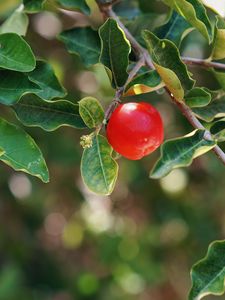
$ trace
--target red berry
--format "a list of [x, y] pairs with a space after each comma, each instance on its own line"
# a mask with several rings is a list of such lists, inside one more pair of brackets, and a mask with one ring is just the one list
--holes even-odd
[[158, 111], [151, 105], [142, 101], [141, 103], [127, 103], [119, 105], [114, 111], [111, 116], [108, 123], [106, 131], [108, 141], [116, 152], [129, 159], [133, 160], [137, 160], [149, 154], [158, 148], [161, 144], [163, 140], [164, 134], [163, 125], [162, 120]]

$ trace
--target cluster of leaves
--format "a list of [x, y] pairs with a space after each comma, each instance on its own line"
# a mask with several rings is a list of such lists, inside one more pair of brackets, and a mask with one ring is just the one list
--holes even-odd
[[[156, 70], [148, 70], [141, 68], [138, 74], [130, 80], [128, 70], [134, 65], [134, 57], [131, 45], [121, 27], [115, 19], [110, 18], [97, 30], [91, 27], [75, 28], [64, 31], [57, 38], [64, 43], [69, 53], [78, 54], [86, 68], [98, 63], [103, 64], [115, 90], [124, 92], [122, 96], [127, 96], [131, 93], [135, 94], [155, 91], [165, 86], [177, 101], [190, 107], [197, 118], [207, 122], [207, 127], [211, 132], [210, 139], [206, 139], [207, 130], [197, 130], [177, 139], [165, 141], [161, 150], [161, 156], [151, 172], [151, 178], [161, 178], [175, 168], [191, 165], [193, 159], [213, 149], [216, 144], [225, 140], [225, 72], [220, 72], [212, 68], [210, 71], [217, 80], [221, 88], [215, 91], [197, 85], [180, 56], [180, 48], [183, 38], [189, 34], [192, 30], [197, 29], [211, 46], [211, 54], [207, 61], [220, 60], [225, 59], [225, 50], [223, 46], [225, 41], [225, 20], [213, 13], [211, 21], [208, 17], [206, 7], [198, 0], [163, 0], [164, 4], [171, 9], [167, 18], [160, 24], [145, 24], [150, 15], [140, 14], [131, 21], [121, 18], [135, 38], [148, 50]], [[70, 126], [78, 129], [89, 128], [95, 131], [88, 136], [82, 137], [82, 144], [85, 148], [81, 162], [81, 171], [84, 182], [94, 192], [107, 195], [111, 193], [115, 185], [118, 172], [118, 166], [112, 155], [113, 152], [105, 137], [100, 133], [107, 121], [102, 107], [97, 99], [90, 97], [82, 99], [78, 104], [65, 100], [66, 92], [56, 77], [52, 68], [46, 61], [36, 59], [30, 47], [23, 37], [26, 33], [28, 24], [27, 14], [40, 12], [48, 6], [48, 0], [24, 0], [22, 5], [9, 16], [0, 28], [0, 73], [1, 77], [0, 88], [0, 103], [10, 107], [15, 113], [19, 121], [26, 126], [37, 126], [47, 131], [55, 130], [61, 126]], [[40, 178], [46, 183], [49, 179], [48, 170], [42, 154], [35, 142], [25, 131], [1, 118], [0, 123], [0, 159], [7, 164], [17, 170], [23, 171]], [[219, 254], [224, 243], [219, 243], [209, 249], [208, 258], [195, 267], [193, 271], [193, 288], [190, 294], [190, 299], [200, 299], [207, 294], [220, 294], [224, 289], [224, 271], [221, 267]], [[55, 9], [77, 10], [85, 14], [90, 14], [92, 6], [87, 4], [85, 0], [58, 0], [53, 2]], [[98, 1], [100, 5], [108, 4], [112, 1]], [[210, 268], [212, 261], [215, 268]], [[204, 276], [205, 271], [209, 276]]]

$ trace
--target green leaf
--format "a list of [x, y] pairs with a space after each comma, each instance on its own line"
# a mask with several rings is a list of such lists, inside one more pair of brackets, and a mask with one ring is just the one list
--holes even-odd
[[136, 77], [131, 81], [130, 81], [126, 87], [126, 92], [130, 93], [129, 92], [129, 91], [131, 88], [136, 90], [141, 89], [141, 85], [142, 86], [148, 87], [144, 90], [147, 92], [155, 91], [156, 90], [160, 88], [164, 85], [161, 78], [157, 72], [158, 71], [152, 70], [150, 71], [149, 71], [139, 75]]
[[224, 96], [219, 99], [212, 101], [209, 105], [205, 107], [193, 108], [193, 111], [197, 117], [207, 122], [210, 122], [217, 118], [225, 117], [225, 98]]
[[59, 36], [59, 40], [60, 40], [65, 43], [66, 47], [69, 52], [69, 53], [76, 54], [80, 55], [81, 59], [85, 65], [86, 67], [90, 66], [99, 62], [100, 52], [101, 48], [99, 34], [90, 27], [86, 27], [84, 28], [76, 28], [72, 29], [62, 32]]
[[225, 21], [221, 17], [217, 16], [217, 19], [215, 31], [215, 35], [213, 43], [213, 47], [212, 51], [211, 58], [217, 60], [224, 59], [225, 57], [225, 46], [224, 48], [225, 40]]
[[19, 120], [26, 126], [37, 126], [47, 131], [52, 131], [62, 126], [70, 126], [76, 128], [81, 129], [86, 127], [79, 114], [79, 109], [77, 105], [65, 100], [51, 101], [46, 101], [42, 99], [35, 95], [26, 95], [13, 107]]
[[166, 141], [161, 148], [161, 157], [156, 163], [151, 172], [150, 177], [156, 179], [163, 177], [176, 168], [190, 166], [193, 160], [193, 159], [204, 154], [216, 146], [216, 142], [205, 140], [204, 138], [205, 130], [196, 130], [187, 136]]
[[103, 4], [109, 4], [113, 2], [113, 0], [97, 0], [98, 3]]
[[131, 46], [124, 33], [115, 20], [109, 18], [100, 28], [99, 32], [101, 39], [101, 50], [100, 61], [106, 68], [106, 69], [111, 71], [112, 77], [112, 83], [113, 87], [119, 87], [123, 86], [126, 82], [128, 77], [127, 69], [129, 64], [129, 54], [131, 50]]
[[104, 118], [104, 111], [101, 105], [98, 100], [92, 97], [86, 97], [79, 101], [79, 112], [85, 124], [90, 128], [95, 128], [100, 125], [103, 122]]
[[194, 88], [187, 93], [184, 98], [186, 103], [189, 107], [202, 107], [206, 106], [210, 103], [211, 99], [211, 94], [206, 90], [208, 89], [202, 88], [197, 87], [195, 88]]
[[210, 69], [212, 73], [216, 79], [223, 90], [225, 91], [225, 72], [223, 71], [217, 71], [214, 69]]
[[193, 86], [195, 82], [194, 80], [190, 78], [186, 65], [182, 62], [177, 48], [171, 41], [157, 38], [154, 34], [146, 30], [143, 32], [143, 36], [146, 42], [149, 51], [153, 61], [155, 68], [170, 91], [178, 101], [182, 101], [184, 96], [184, 90], [190, 90]]
[[217, 142], [224, 142], [225, 140], [225, 118], [223, 118], [213, 123], [210, 127], [210, 131], [212, 134], [215, 140], [217, 140]]
[[5, 105], [12, 105], [16, 103], [22, 96], [28, 93], [37, 93], [41, 90], [39, 86], [29, 80], [27, 76], [24, 74], [19, 72], [4, 70], [0, 70], [0, 103], [4, 104]]
[[35, 69], [31, 72], [28, 75], [29, 80], [36, 84], [40, 87], [41, 90], [35, 93], [39, 96], [44, 99], [49, 100], [56, 98], [62, 98], [66, 96], [66, 92], [64, 88], [62, 87], [57, 78], [51, 65], [44, 61], [37, 61], [37, 64]]
[[89, 14], [90, 12], [90, 10], [85, 0], [57, 0], [57, 2], [65, 8], [73, 10], [78, 10], [86, 14]]
[[177, 13], [181, 15], [183, 17], [195, 28], [211, 43], [213, 38], [213, 32], [211, 24], [206, 12], [206, 10], [203, 4], [198, 0], [163, 0], [165, 3], [173, 9], [177, 11]]
[[10, 166], [17, 171], [22, 171], [30, 174], [39, 178], [44, 182], [49, 182], [49, 177], [48, 170], [44, 159], [40, 150], [32, 138], [24, 131], [20, 128], [0, 118], [0, 147], [4, 152], [4, 154], [0, 156], [0, 160]]
[[98, 194], [108, 195], [111, 194], [114, 188], [118, 173], [118, 165], [115, 161], [111, 156], [113, 151], [111, 146], [107, 142], [106, 138], [100, 135], [96, 135], [93, 139], [93, 146], [84, 150], [81, 162], [81, 171], [82, 177], [84, 182], [90, 190]]
[[146, 30], [152, 31], [156, 29], [158, 27], [165, 23], [166, 19], [166, 15], [162, 14], [150, 13], [144, 13], [146, 14], [142, 14], [135, 16], [137, 17], [130, 19], [132, 20], [122, 19], [122, 20], [124, 24], [132, 34], [140, 43], [144, 45], [144, 42], [142, 37], [142, 33], [143, 29], [148, 29]]
[[15, 33], [19, 35], [26, 35], [27, 28], [28, 26], [29, 20], [27, 16], [21, 9], [21, 7], [18, 8], [18, 9], [14, 11], [10, 17], [0, 26], [0, 34], [5, 33]]
[[36, 64], [34, 55], [30, 47], [25, 41], [25, 40], [18, 35], [14, 33], [6, 33], [0, 35], [0, 67], [11, 70], [22, 72], [28, 72], [32, 71], [35, 67]]
[[225, 241], [215, 241], [209, 246], [207, 254], [204, 258], [194, 265], [191, 272], [192, 283], [192, 287], [189, 296], [189, 300], [199, 300], [203, 298], [208, 295], [222, 295], [225, 291], [225, 284], [224, 286], [225, 278]]
[[42, 10], [43, 8], [43, 4], [47, 1], [45, 0], [23, 0], [24, 6], [25, 7], [24, 10], [29, 13], [36, 13]]
[[4, 150], [0, 148], [0, 156], [1, 156], [6, 152]]
[[170, 40], [179, 47], [180, 44], [182, 40], [188, 33], [192, 31], [193, 28], [191, 26], [183, 17], [174, 11], [172, 11], [170, 15], [169, 19], [167, 23], [157, 28], [154, 32], [160, 39], [166, 39]]

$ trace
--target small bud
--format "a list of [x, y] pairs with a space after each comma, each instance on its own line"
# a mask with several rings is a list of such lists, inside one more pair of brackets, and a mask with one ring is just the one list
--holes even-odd
[[92, 139], [93, 135], [92, 134], [90, 135], [85, 135], [81, 136], [80, 140], [80, 144], [84, 149], [89, 148], [91, 148], [93, 143], [92, 144]]

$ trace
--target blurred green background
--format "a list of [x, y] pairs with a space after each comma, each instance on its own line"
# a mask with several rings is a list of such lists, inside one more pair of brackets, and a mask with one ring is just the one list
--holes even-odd
[[[111, 197], [102, 197], [93, 194], [86, 189], [81, 180], [79, 166], [82, 150], [79, 144], [79, 137], [86, 133], [65, 127], [51, 133], [46, 133], [40, 129], [32, 128], [27, 129], [39, 145], [43, 152], [50, 170], [51, 180], [49, 184], [43, 184], [39, 180], [21, 173], [17, 173], [1, 163], [0, 171], [0, 300], [72, 300], [76, 299], [109, 300], [186, 300], [190, 284], [189, 272], [192, 264], [204, 256], [209, 243], [216, 239], [223, 239], [225, 235], [225, 200], [224, 167], [212, 153], [195, 160], [192, 166], [187, 169], [176, 170], [160, 181], [149, 180], [148, 174], [160, 151], [139, 161], [129, 161], [122, 158], [118, 161], [120, 166], [119, 180]], [[69, 55], [62, 44], [54, 38], [63, 29], [92, 23], [97, 25], [100, 21], [96, 13], [87, 18], [78, 13], [65, 14], [51, 11], [29, 16], [30, 24], [27, 39], [36, 55], [49, 61], [53, 66], [59, 79], [68, 90], [67, 99], [76, 102], [83, 97], [90, 95], [97, 97], [106, 108], [114, 95], [104, 69], [99, 65], [86, 70], [78, 57]], [[167, 137], [174, 137], [191, 132], [191, 127], [173, 105], [161, 89], [156, 93], [147, 94], [126, 100], [144, 100], [153, 103], [163, 116]], [[209, 51], [203, 38], [195, 31], [182, 43], [182, 53], [187, 56], [206, 58]], [[211, 74], [204, 70], [190, 69], [199, 84], [214, 89], [219, 88]], [[160, 1], [140, 1], [142, 10], [146, 12], [165, 13], [165, 8]], [[9, 0], [1, 0], [0, 5], [0, 15], [2, 22], [21, 1]], [[134, 15], [138, 8], [133, 1], [125, 1], [127, 16], [130, 11]], [[1, 105], [1, 114], [14, 122], [18, 122], [13, 114]], [[121, 7], [117, 7], [118, 12], [124, 12]]]

